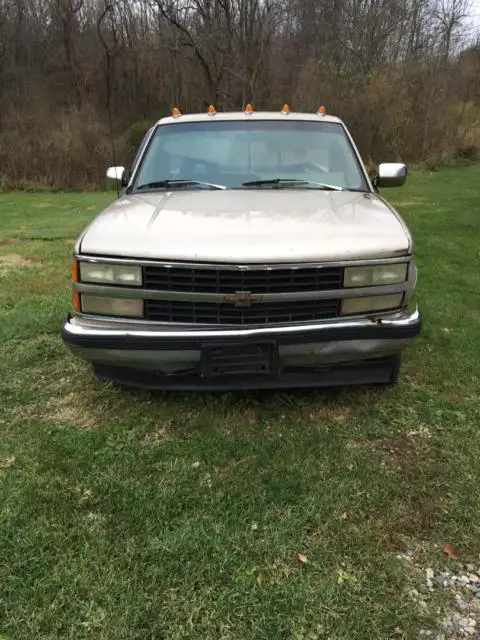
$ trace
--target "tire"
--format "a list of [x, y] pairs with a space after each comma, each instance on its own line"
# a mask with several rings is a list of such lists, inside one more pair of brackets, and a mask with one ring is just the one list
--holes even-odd
[[398, 382], [400, 375], [402, 364], [403, 358], [403, 354], [401, 353], [394, 356], [394, 361], [392, 367], [392, 371], [390, 379], [387, 383], [387, 385], [394, 385]]

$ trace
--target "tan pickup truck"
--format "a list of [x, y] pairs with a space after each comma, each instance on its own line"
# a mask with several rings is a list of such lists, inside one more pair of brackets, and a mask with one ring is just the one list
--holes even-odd
[[63, 340], [72, 351], [92, 363], [97, 377], [143, 388], [206, 389], [230, 389], [344, 385], [364, 383], [394, 383], [398, 378], [403, 350], [421, 330], [420, 313], [411, 300], [417, 277], [410, 233], [397, 212], [377, 194], [379, 188], [404, 184], [407, 168], [401, 163], [379, 164], [376, 177], [371, 181], [351, 136], [343, 122], [320, 109], [318, 113], [292, 113], [286, 105], [280, 112], [255, 112], [250, 104], [243, 113], [217, 113], [212, 106], [206, 114], [182, 115], [176, 108], [171, 116], [160, 120], [145, 136], [131, 168], [111, 167], [106, 175], [122, 182], [121, 195], [92, 221], [76, 242], [72, 268], [74, 311], [68, 317], [62, 330]]

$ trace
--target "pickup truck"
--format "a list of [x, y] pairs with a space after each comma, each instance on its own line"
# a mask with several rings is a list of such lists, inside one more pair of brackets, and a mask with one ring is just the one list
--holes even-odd
[[421, 331], [420, 313], [412, 298], [417, 277], [410, 232], [398, 213], [377, 193], [381, 187], [398, 187], [406, 181], [407, 169], [403, 163], [381, 163], [371, 179], [345, 123], [321, 109], [316, 113], [294, 113], [286, 106], [279, 112], [256, 112], [250, 104], [243, 112], [219, 113], [212, 105], [207, 113], [184, 115], [177, 108], [148, 131], [130, 168], [110, 167], [106, 175], [121, 182], [119, 197], [90, 223], [77, 240], [72, 263], [73, 307], [61, 332], [66, 346], [93, 365], [95, 376], [124, 385], [153, 389], [239, 389], [395, 383], [399, 376], [403, 350]]

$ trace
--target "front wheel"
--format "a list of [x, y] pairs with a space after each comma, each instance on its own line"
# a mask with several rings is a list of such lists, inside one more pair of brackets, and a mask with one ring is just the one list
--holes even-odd
[[389, 385], [394, 385], [398, 382], [402, 365], [403, 359], [403, 354], [401, 353], [395, 356], [393, 361], [391, 377], [387, 383]]

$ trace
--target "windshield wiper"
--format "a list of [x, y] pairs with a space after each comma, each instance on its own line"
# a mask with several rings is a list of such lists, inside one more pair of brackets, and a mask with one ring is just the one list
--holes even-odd
[[218, 190], [226, 189], [227, 186], [194, 180], [163, 180], [143, 184], [136, 187], [136, 190], [151, 189], [167, 189], [172, 188], [179, 189], [185, 187], [197, 186], [199, 187]]
[[273, 179], [269, 179], [246, 182], [242, 184], [243, 187], [272, 186], [278, 185], [280, 186], [311, 185], [315, 185], [317, 188], [325, 190], [342, 191], [341, 187], [308, 180], [300, 179], [278, 178]]

